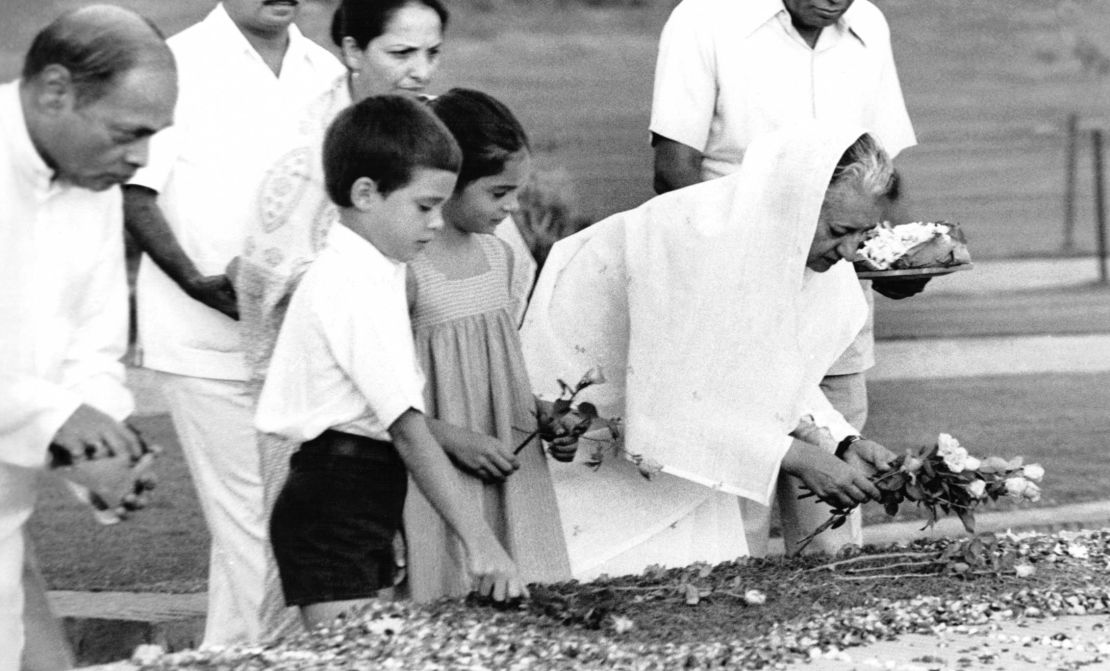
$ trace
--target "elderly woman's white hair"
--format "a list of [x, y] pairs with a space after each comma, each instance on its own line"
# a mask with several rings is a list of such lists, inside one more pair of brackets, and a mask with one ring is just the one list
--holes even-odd
[[890, 194], [894, 181], [894, 171], [892, 162], [888, 154], [870, 134], [863, 134], [844, 152], [834, 170], [829, 185], [832, 188], [852, 183], [856, 185], [864, 192], [878, 198]]

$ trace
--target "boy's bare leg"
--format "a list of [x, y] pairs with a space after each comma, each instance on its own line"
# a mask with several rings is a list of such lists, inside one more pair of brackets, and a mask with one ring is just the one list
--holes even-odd
[[46, 597], [45, 583], [35, 561], [34, 551], [28, 535], [24, 533], [25, 547], [23, 577], [24, 603], [23, 615], [25, 635], [21, 666], [22, 671], [59, 671], [75, 668], [75, 659], [61, 624], [53, 614]]

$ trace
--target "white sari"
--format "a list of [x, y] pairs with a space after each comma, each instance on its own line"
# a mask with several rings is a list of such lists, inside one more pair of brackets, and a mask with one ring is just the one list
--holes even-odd
[[574, 575], [581, 578], [638, 571], [651, 564], [682, 565], [695, 561], [720, 562], [748, 553], [735, 495], [767, 504], [790, 440], [788, 434], [807, 413], [839, 435], [851, 430], [820, 392], [818, 382], [863, 325], [867, 309], [852, 267], [844, 262], [821, 274], [806, 270], [805, 261], [832, 171], [843, 152], [864, 131], [811, 123], [774, 133], [752, 144], [738, 173], [654, 198], [635, 210], [617, 214], [555, 245], [540, 276], [522, 332], [530, 376], [540, 393], [557, 394], [556, 379], [577, 380], [590, 366], [602, 365], [609, 382], [586, 390], [581, 398], [596, 403], [603, 415], [624, 418], [626, 451], [657, 463], [663, 471], [649, 482], [629, 463], [610, 457], [596, 473], [579, 463], [590, 451], [584, 442], [577, 463], [553, 469]]

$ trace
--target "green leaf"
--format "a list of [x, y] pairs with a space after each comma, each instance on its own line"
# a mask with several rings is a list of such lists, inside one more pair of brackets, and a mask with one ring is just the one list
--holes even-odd
[[552, 409], [557, 417], [560, 417], [566, 414], [570, 410], [571, 406], [570, 400], [561, 398], [555, 400], [552, 405]]
[[596, 406], [594, 404], [587, 402], [582, 402], [577, 407], [577, 412], [585, 417], [593, 419], [599, 416]]
[[967, 533], [975, 533], [975, 516], [971, 515], [971, 510], [956, 510], [957, 516], [963, 524], [963, 528], [967, 529]]

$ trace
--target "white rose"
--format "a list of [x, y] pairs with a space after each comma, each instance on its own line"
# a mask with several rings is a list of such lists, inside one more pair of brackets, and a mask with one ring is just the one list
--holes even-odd
[[1023, 475], [1029, 480], [1035, 482], [1041, 482], [1045, 472], [1043, 467], [1039, 464], [1031, 464], [1023, 467]]
[[1036, 502], [1040, 500], [1041, 496], [1041, 489], [1035, 484], [1033, 482], [1027, 481], [1026, 486], [1022, 494], [1024, 498], [1032, 502]]
[[937, 443], [939, 450], [942, 454], [948, 451], [961, 448], [959, 442], [949, 434], [941, 433], [938, 437]]
[[982, 480], [975, 480], [968, 485], [968, 491], [975, 499], [981, 499], [985, 493], [986, 483]]
[[1010, 497], [1020, 498], [1031, 483], [1023, 477], [1015, 476], [1006, 479], [1004, 483], [1006, 492]]
[[968, 454], [965, 448], [957, 446], [941, 453], [945, 465], [954, 473], [962, 472], [966, 467], [966, 463], [968, 459]]
[[982, 464], [981, 460], [974, 457], [968, 456], [964, 463], [964, 469], [971, 471], [977, 471]]

